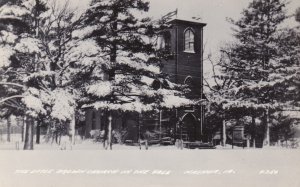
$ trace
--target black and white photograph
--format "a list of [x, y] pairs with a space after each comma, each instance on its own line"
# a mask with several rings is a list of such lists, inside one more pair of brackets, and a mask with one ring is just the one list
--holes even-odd
[[0, 187], [193, 187], [253, 187], [257, 186], [274, 187], [300, 187], [300, 0], [79, 0], [0, 0]]

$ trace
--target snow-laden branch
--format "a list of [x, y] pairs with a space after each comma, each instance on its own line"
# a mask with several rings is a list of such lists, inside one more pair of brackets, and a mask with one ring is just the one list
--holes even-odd
[[25, 87], [25, 86], [20, 84], [8, 82], [0, 82], [0, 85], [10, 85], [20, 87], [24, 89]]
[[4, 99], [0, 100], [0, 104], [11, 99], [18, 98], [22, 98], [25, 96], [21, 95], [17, 95], [9, 97], [8, 97]]
[[15, 104], [12, 102], [6, 101], [5, 104], [6, 105], [13, 108], [18, 109], [19, 109], [23, 110], [24, 108]]

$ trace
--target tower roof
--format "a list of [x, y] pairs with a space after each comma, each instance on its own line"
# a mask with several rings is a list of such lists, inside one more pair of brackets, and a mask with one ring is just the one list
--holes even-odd
[[193, 19], [177, 18], [175, 18], [171, 20], [167, 23], [175, 24], [178, 23], [191, 24], [196, 26], [200, 26], [203, 27], [207, 25], [206, 23], [203, 23], [197, 20]]

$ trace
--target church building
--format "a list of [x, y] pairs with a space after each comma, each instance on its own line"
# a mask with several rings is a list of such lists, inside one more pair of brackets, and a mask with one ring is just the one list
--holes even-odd
[[[167, 22], [170, 26], [160, 34], [158, 44], [160, 48], [163, 48], [171, 54], [171, 58], [163, 62], [163, 67], [162, 71], [170, 76], [170, 81], [175, 83], [187, 85], [192, 91], [188, 96], [188, 98], [195, 99], [205, 99], [203, 92], [203, 30], [206, 24], [195, 21], [177, 19], [177, 18]], [[199, 141], [206, 141], [206, 138], [203, 132], [205, 131], [204, 116], [204, 106], [197, 105], [168, 111], [163, 110], [158, 114], [150, 114], [141, 116], [131, 112], [114, 112], [113, 126], [114, 132], [118, 131], [124, 142], [129, 141], [136, 142], [141, 138], [143, 139], [149, 137], [153, 138], [152, 134], [159, 134], [159, 138], [160, 140], [164, 138], [179, 139], [192, 142]], [[105, 112], [100, 110], [89, 110], [86, 111], [84, 134], [85, 138], [90, 138], [91, 136], [90, 132], [97, 129], [104, 130], [107, 121]]]

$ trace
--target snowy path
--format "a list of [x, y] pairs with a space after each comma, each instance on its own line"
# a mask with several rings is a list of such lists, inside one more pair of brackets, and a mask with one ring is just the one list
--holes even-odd
[[128, 187], [159, 187], [169, 186], [173, 187], [208, 186], [220, 186], [224, 187], [239, 186], [270, 186], [275, 187], [279, 186], [300, 187], [300, 150], [281, 150], [254, 149], [250, 150], [144, 150], [123, 150], [103, 151], [105, 150], [93, 151], [70, 150], [64, 151], [0, 151], [0, 187], [7, 187], [15, 186], [25, 187], [30, 186], [61, 187], [93, 186], [102, 187], [117, 186]]

